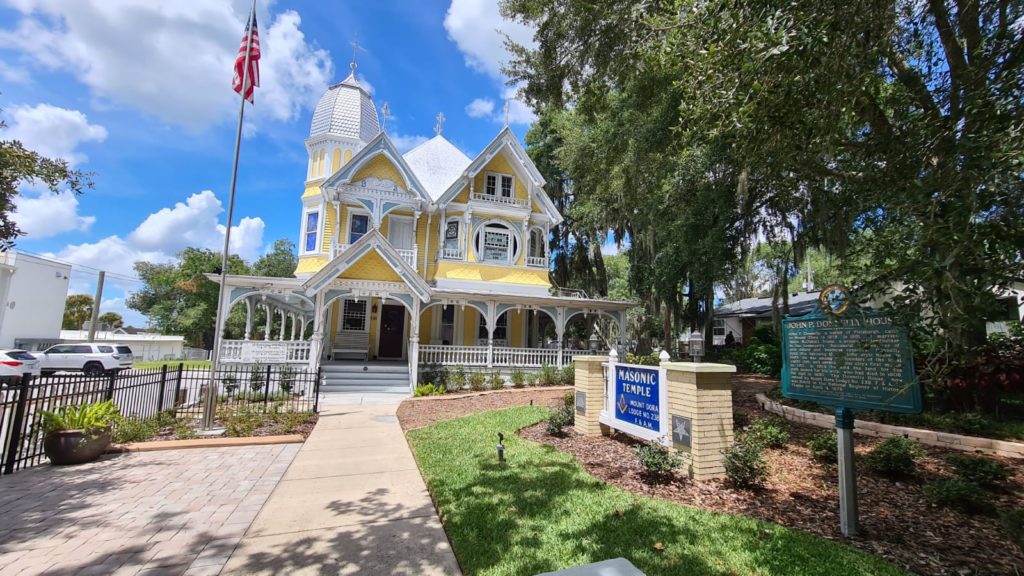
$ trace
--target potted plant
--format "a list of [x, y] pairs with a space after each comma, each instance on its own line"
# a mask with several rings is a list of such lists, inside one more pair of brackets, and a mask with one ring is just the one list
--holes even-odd
[[103, 454], [111, 442], [110, 433], [112, 425], [120, 415], [111, 400], [89, 404], [61, 406], [54, 411], [41, 411], [42, 421], [41, 425], [44, 436], [43, 449], [53, 465], [81, 464], [95, 460]]

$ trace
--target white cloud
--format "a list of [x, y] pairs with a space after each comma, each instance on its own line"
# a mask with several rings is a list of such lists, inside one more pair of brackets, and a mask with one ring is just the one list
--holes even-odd
[[86, 155], [76, 150], [82, 142], [103, 142], [109, 134], [103, 126], [90, 124], [85, 114], [77, 110], [71, 110], [46, 104], [39, 104], [35, 106], [13, 106], [6, 112], [10, 119], [7, 133], [0, 133], [4, 139], [19, 140], [27, 148], [35, 151], [49, 158], [61, 158], [73, 165], [87, 161]]
[[[172, 261], [175, 255], [183, 249], [191, 246], [221, 251], [224, 239], [224, 226], [218, 222], [218, 217], [224, 210], [221, 203], [210, 190], [206, 190], [192, 195], [184, 201], [150, 214], [147, 218], [125, 237], [117, 235], [108, 236], [96, 242], [69, 245], [55, 255], [58, 258], [80, 265], [134, 277], [133, 263], [137, 261], [160, 263]], [[231, 251], [251, 262], [261, 254], [265, 224], [262, 219], [245, 217], [232, 230]]]
[[501, 16], [497, 2], [490, 0], [452, 0], [444, 21], [445, 29], [464, 56], [467, 66], [473, 69], [487, 74], [496, 80], [503, 81], [501, 66], [509, 61], [510, 57], [504, 45], [505, 34], [516, 43], [530, 47], [534, 46], [533, 29], [520, 23], [506, 20]]
[[26, 195], [24, 190], [15, 200], [15, 211], [11, 216], [23, 233], [29, 238], [34, 239], [51, 237], [68, 231], [88, 231], [96, 219], [92, 216], [83, 216], [78, 213], [79, 202], [74, 194], [68, 191], [57, 194], [45, 190], [35, 197]]
[[473, 118], [478, 118], [490, 116], [493, 113], [495, 104], [494, 101], [488, 98], [475, 98], [470, 104], [466, 106], [466, 114]]
[[[173, 2], [153, 2], [149, 0], [17, 0], [12, 6], [22, 14], [15, 27], [0, 30], [0, 43], [23, 52], [40, 65], [74, 74], [98, 98], [139, 109], [168, 122], [197, 128], [232, 119], [238, 96], [230, 89], [233, 64], [249, 10], [247, 3], [224, 0], [177, 0]], [[276, 14], [268, 27], [262, 27], [261, 87], [256, 92], [256, 117], [268, 114], [272, 118], [284, 121], [295, 119], [302, 109], [313, 105], [334, 72], [329, 53], [307, 43], [299, 27], [302, 18], [291, 10]], [[257, 16], [267, 17], [266, 4], [262, 2]]]
[[418, 135], [404, 135], [396, 134], [394, 135], [389, 135], [389, 138], [399, 151], [403, 153], [408, 151], [425, 142], [430, 138]]
[[4, 61], [0, 60], [0, 78], [6, 82], [17, 84], [26, 84], [30, 83], [31, 79], [28, 73], [25, 69], [12, 66]]
[[[517, 124], [528, 125], [533, 123], [537, 118], [532, 109], [520, 100], [518, 99], [517, 88], [513, 87], [505, 87], [501, 96], [509, 103], [508, 122], [511, 124]], [[499, 119], [504, 123], [504, 116]]]
[[375, 89], [373, 85], [367, 80], [365, 76], [361, 74], [356, 74], [356, 80], [371, 97], [375, 94]]

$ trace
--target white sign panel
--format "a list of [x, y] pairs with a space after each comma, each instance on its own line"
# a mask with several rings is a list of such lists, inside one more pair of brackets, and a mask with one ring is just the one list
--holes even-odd
[[241, 354], [241, 362], [246, 363], [257, 363], [268, 364], [285, 363], [287, 360], [287, 348], [279, 342], [265, 341], [246, 341], [242, 343]]
[[606, 399], [605, 408], [599, 418], [600, 422], [619, 430], [645, 440], [655, 440], [667, 444], [670, 432], [667, 405], [667, 390], [666, 371], [658, 367], [609, 362], [608, 367], [608, 381], [606, 385]]

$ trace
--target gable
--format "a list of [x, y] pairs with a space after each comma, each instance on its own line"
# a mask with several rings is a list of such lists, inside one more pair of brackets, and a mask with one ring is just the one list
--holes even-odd
[[388, 281], [393, 282], [402, 282], [402, 279], [376, 251], [370, 251], [353, 264], [339, 276], [340, 278], [366, 280]]
[[405, 187], [405, 180], [402, 175], [389, 158], [383, 155], [377, 155], [359, 167], [355, 174], [351, 177], [353, 182], [357, 182], [367, 178], [376, 178], [393, 181], [400, 186]]
[[331, 191], [343, 185], [356, 183], [363, 180], [377, 178], [384, 180], [390, 180], [420, 200], [427, 202], [431, 200], [424, 187], [385, 133], [381, 133], [360, 150], [339, 170], [325, 180], [320, 187], [325, 191]]

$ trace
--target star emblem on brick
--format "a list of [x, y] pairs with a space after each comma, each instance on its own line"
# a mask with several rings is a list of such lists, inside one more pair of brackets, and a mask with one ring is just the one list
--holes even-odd
[[673, 432], [677, 438], [681, 441], [686, 438], [690, 436], [690, 423], [688, 420], [680, 418], [677, 422]]

